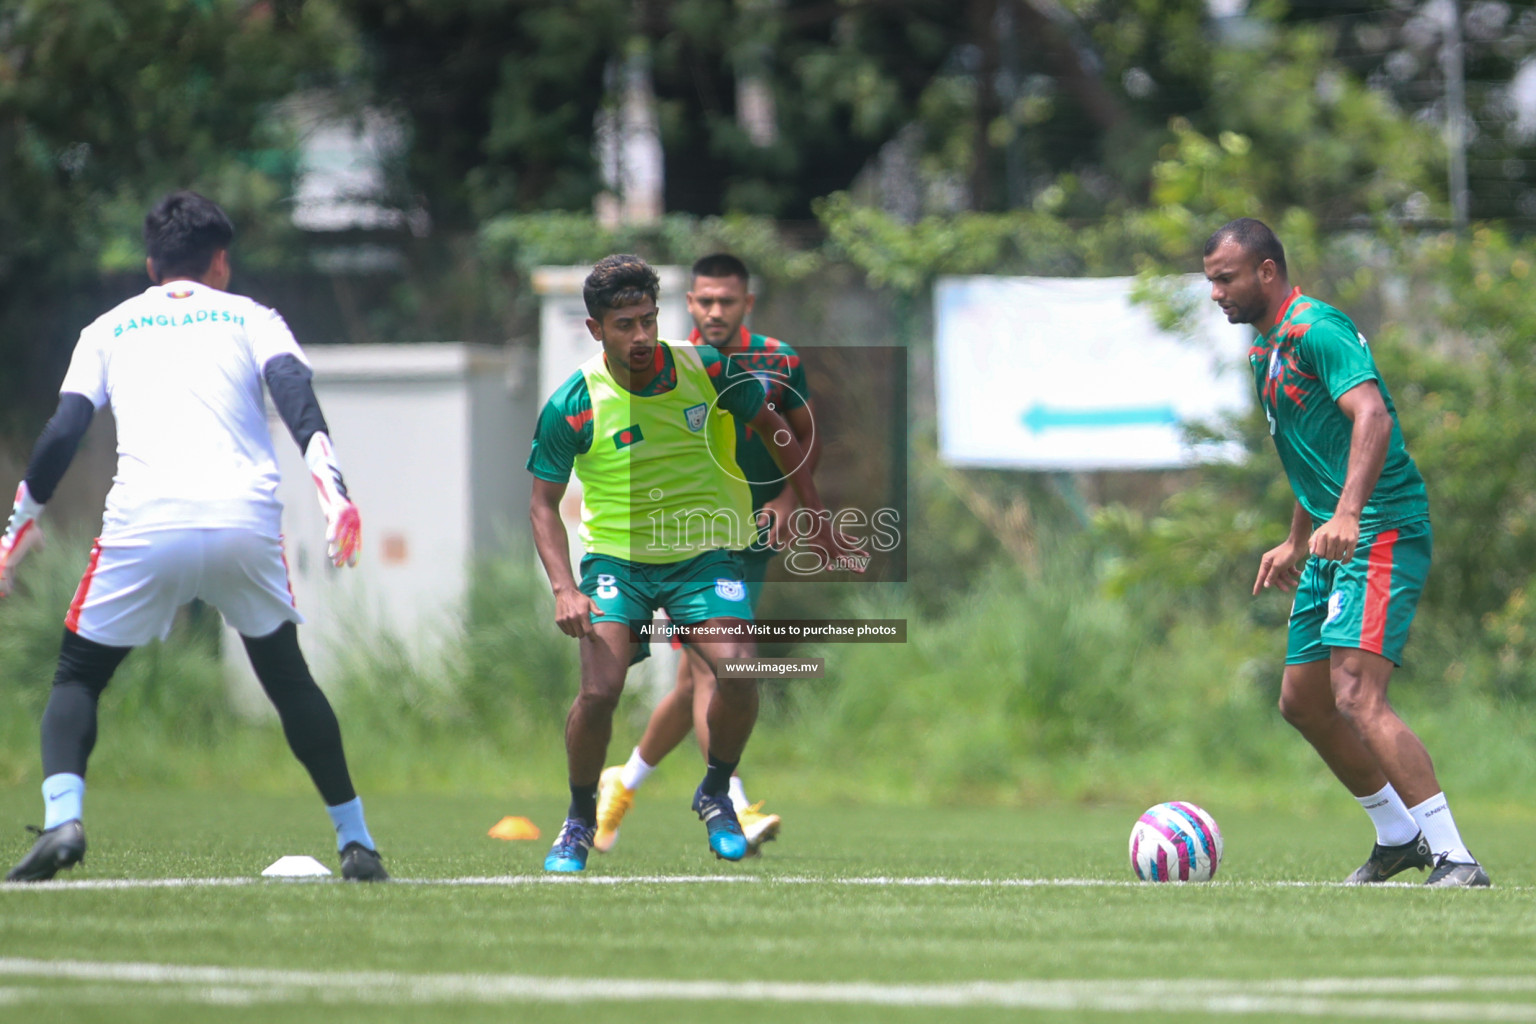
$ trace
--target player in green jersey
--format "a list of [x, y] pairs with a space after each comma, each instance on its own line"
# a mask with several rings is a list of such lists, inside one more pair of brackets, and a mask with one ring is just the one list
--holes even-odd
[[[815, 544], [855, 562], [865, 553], [840, 540], [815, 490], [802, 450], [782, 416], [767, 406], [761, 391], [729, 381], [723, 358], [709, 346], [674, 345], [657, 339], [658, 277], [638, 256], [615, 255], [598, 262], [584, 284], [588, 329], [602, 348], [553, 395], [540, 415], [528, 467], [535, 477], [530, 510], [534, 540], [555, 595], [557, 626], [580, 641], [581, 686], [565, 725], [572, 806], [545, 864], [546, 871], [583, 871], [595, 831], [597, 787], [627, 666], [648, 652], [643, 632], [656, 608], [665, 607], [717, 677], [722, 659], [752, 657], [756, 646], [738, 630], [752, 615], [736, 550], [746, 545], [752, 522], [749, 491], [733, 469], [737, 419], [769, 440], [803, 506], [815, 514]], [[722, 677], [707, 710], [710, 741], [706, 774], [692, 801], [717, 856], [736, 861], [746, 854], [746, 843], [727, 790], [756, 718], [756, 680]], [[582, 579], [576, 583], [559, 506], [573, 469], [582, 485]]]
[[1260, 333], [1248, 352], [1255, 384], [1277, 450], [1296, 498], [1288, 539], [1263, 555], [1253, 593], [1272, 587], [1296, 591], [1279, 708], [1368, 812], [1378, 832], [1371, 856], [1347, 881], [1355, 884], [1381, 882], [1410, 867], [1431, 868], [1427, 886], [1488, 886], [1490, 881], [1459, 835], [1427, 750], [1391, 707], [1386, 694], [1431, 563], [1431, 533], [1425, 484], [1404, 445], [1394, 406], [1364, 337], [1344, 314], [1290, 286], [1282, 245], [1266, 224], [1244, 217], [1219, 228], [1204, 245], [1204, 269], [1213, 297], [1232, 323], [1252, 324]]
[[[768, 405], [783, 415], [806, 454], [806, 468], [813, 472], [821, 454], [800, 354], [782, 341], [750, 332], [743, 326], [755, 303], [747, 266], [735, 255], [717, 252], [694, 263], [687, 307], [696, 325], [689, 342], [718, 350], [727, 360], [731, 377], [750, 377], [760, 384]], [[658, 764], [694, 730], [702, 749], [708, 751], [709, 737], [705, 711], [712, 698], [716, 678], [699, 654], [685, 647], [679, 659], [677, 685], [655, 708], [642, 738], [625, 764], [608, 767], [600, 779], [596, 849], [606, 852], [616, 843], [620, 824], [633, 803], [636, 791]], [[763, 437], [738, 419], [736, 464], [751, 492], [752, 506], [762, 532], [741, 554], [752, 611], [757, 609], [769, 563], [789, 543], [788, 523], [798, 504]], [[732, 776], [729, 793], [748, 842], [749, 855], [777, 836], [782, 820], [747, 799], [739, 774]]]

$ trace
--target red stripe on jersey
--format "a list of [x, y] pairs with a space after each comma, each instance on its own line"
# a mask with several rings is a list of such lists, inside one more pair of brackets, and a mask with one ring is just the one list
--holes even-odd
[[1373, 543], [1369, 553], [1360, 647], [1378, 654], [1382, 652], [1387, 623], [1393, 562], [1393, 550], [1400, 530], [1394, 529], [1380, 534]]
[[1285, 318], [1290, 307], [1301, 294], [1299, 286], [1295, 286], [1285, 301], [1277, 312], [1275, 318], [1277, 323], [1282, 322]]
[[65, 622], [66, 630], [77, 633], [80, 614], [88, 595], [93, 578], [98, 566], [101, 552], [99, 537], [93, 544], [88, 566], [69, 608]]
[[595, 412], [591, 409], [586, 409], [575, 415], [569, 415], [564, 418], [573, 430], [579, 432], [585, 425], [593, 420]]
[[296, 599], [293, 589], [291, 579], [291, 571], [288, 560], [286, 556], [285, 535], [280, 534], [279, 541], [280, 556], [285, 572], [285, 582], [290, 600], [290, 605], [297, 609]]

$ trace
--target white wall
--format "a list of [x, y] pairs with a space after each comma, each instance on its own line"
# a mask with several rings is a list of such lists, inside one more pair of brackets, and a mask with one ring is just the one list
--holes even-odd
[[[340, 652], [388, 633], [420, 655], [450, 637], [466, 588], [472, 558], [490, 556], [497, 541], [526, 526], [527, 485], [521, 479], [528, 437], [506, 436], [529, 418], [527, 394], [504, 350], [455, 344], [315, 347], [307, 351], [315, 370], [315, 390], [328, 421], [340, 463], [363, 522], [363, 551], [355, 569], [335, 569], [326, 557], [325, 522], [301, 454], [275, 412], [268, 415], [282, 472], [283, 530], [295, 600], [306, 621], [300, 637], [317, 677], [324, 681]], [[226, 635], [225, 653], [237, 699], [254, 711], [266, 706], [235, 636]]]

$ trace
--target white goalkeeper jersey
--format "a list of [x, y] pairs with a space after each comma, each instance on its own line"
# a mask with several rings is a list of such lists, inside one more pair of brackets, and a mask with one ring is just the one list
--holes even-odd
[[281, 505], [276, 495], [280, 478], [265, 409], [261, 370], [274, 357], [288, 354], [308, 363], [281, 315], [249, 298], [185, 280], [154, 286], [103, 315], [82, 331], [60, 392], [82, 394], [98, 409], [110, 405], [116, 422], [118, 465], [103, 517], [103, 537], [171, 528], [251, 528], [276, 537], [280, 530]]

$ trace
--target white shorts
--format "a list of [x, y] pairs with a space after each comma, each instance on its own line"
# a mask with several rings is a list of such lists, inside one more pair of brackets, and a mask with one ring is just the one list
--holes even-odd
[[234, 528], [164, 530], [98, 539], [92, 551], [90, 563], [70, 607], [65, 627], [87, 640], [113, 647], [136, 647], [168, 636], [179, 608], [198, 598], [217, 608], [231, 627], [247, 637], [265, 637], [287, 622], [302, 623], [293, 599], [281, 540], [254, 530]]

